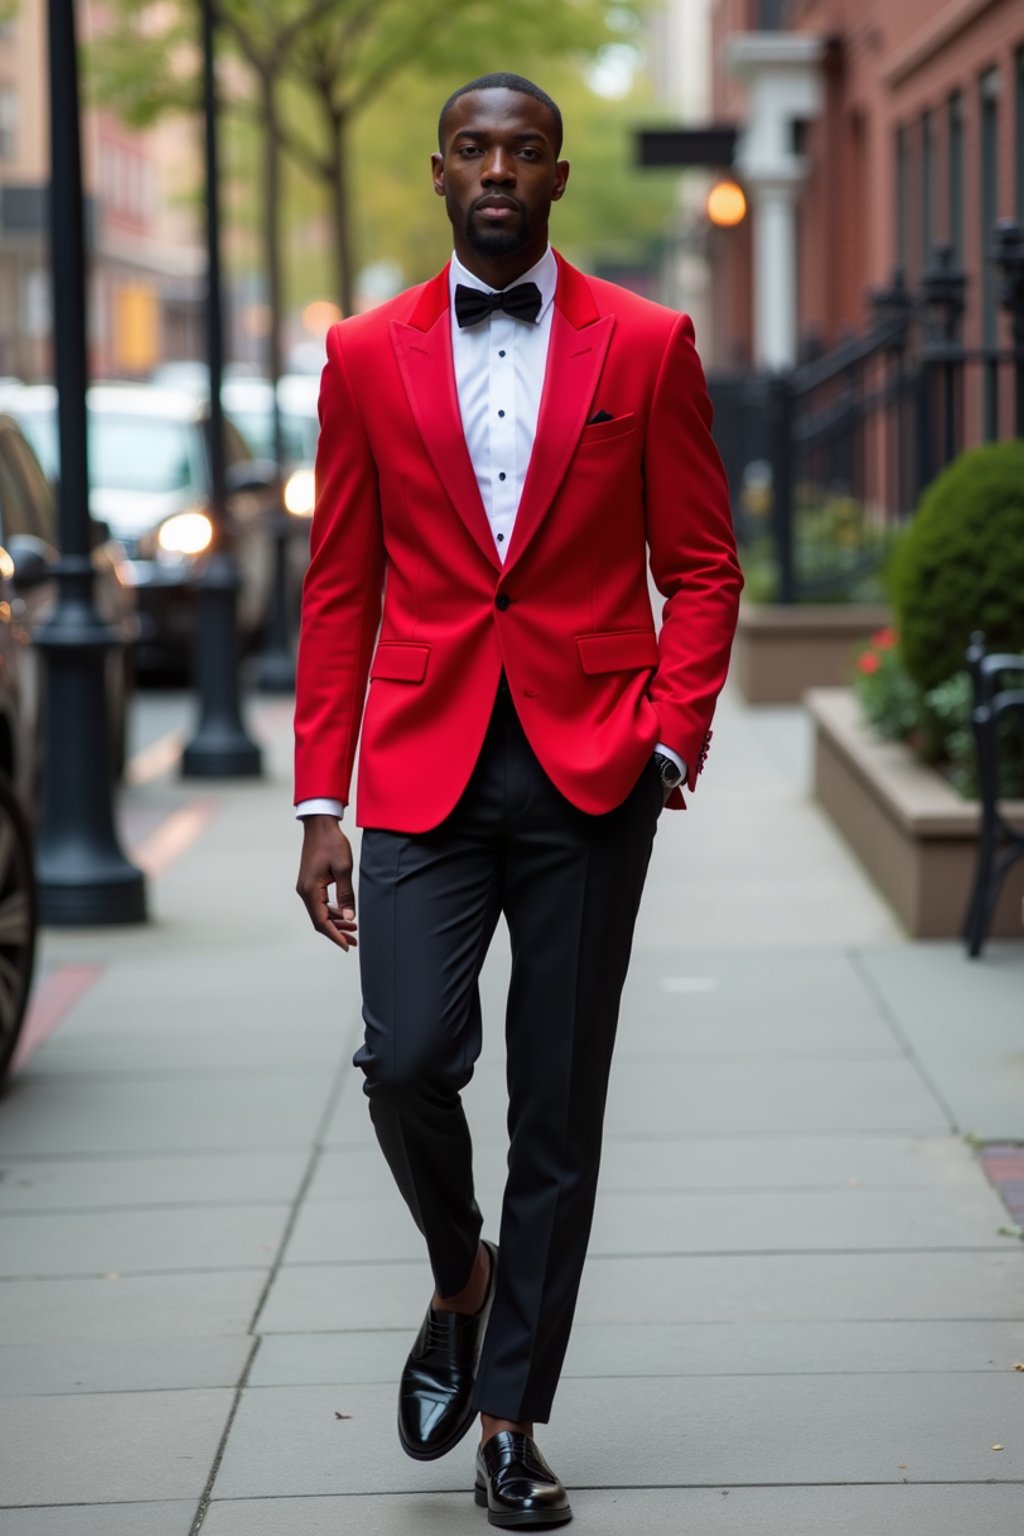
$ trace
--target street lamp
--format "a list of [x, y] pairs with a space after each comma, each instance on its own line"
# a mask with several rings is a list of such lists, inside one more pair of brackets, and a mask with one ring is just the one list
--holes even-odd
[[206, 308], [209, 398], [210, 512], [215, 531], [213, 542], [198, 579], [198, 614], [195, 669], [201, 716], [197, 730], [183, 752], [182, 775], [200, 778], [255, 777], [262, 773], [261, 751], [245, 730], [240, 711], [237, 607], [240, 578], [232, 546], [226, 487], [223, 410], [221, 396], [223, 365], [222, 299], [219, 227], [217, 113], [214, 59], [214, 0], [201, 0], [206, 172], [206, 219], [208, 286]]
[[257, 683], [261, 691], [279, 694], [292, 692], [295, 686], [295, 662], [291, 646], [288, 584], [288, 555], [293, 532], [285, 497], [284, 470], [285, 451], [280, 394], [281, 358], [280, 324], [282, 304], [281, 244], [280, 237], [281, 163], [276, 90], [269, 80], [265, 94], [269, 119], [263, 124], [265, 161], [264, 196], [264, 244], [267, 261], [268, 304], [270, 319], [267, 335], [267, 371], [270, 381], [272, 434], [274, 465], [273, 564], [272, 602], [264, 647], [258, 660]]
[[145, 877], [123, 854], [115, 832], [104, 662], [119, 637], [100, 617], [94, 599], [86, 417], [87, 362], [85, 308], [85, 253], [76, 32], [73, 0], [48, 0], [51, 152], [49, 215], [53, 300], [54, 361], [58, 398], [60, 477], [58, 505], [60, 556], [55, 566], [57, 597], [54, 611], [36, 638], [46, 660], [46, 751], [44, 803], [37, 858], [42, 918], [47, 923], [61, 926], [133, 923], [146, 918]]

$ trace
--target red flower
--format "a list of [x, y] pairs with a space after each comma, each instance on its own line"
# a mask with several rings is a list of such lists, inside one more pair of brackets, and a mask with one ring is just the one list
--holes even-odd
[[898, 642], [898, 636], [895, 629], [888, 627], [877, 632], [871, 637], [872, 643], [878, 649], [885, 650], [893, 648]]
[[879, 656], [874, 651], [866, 651], [859, 656], [857, 664], [859, 670], [862, 674], [871, 675], [878, 672], [881, 664]]

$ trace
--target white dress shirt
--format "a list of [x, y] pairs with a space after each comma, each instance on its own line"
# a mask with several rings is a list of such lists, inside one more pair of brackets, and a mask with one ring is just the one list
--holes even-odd
[[[546, 368], [558, 268], [550, 245], [539, 261], [513, 284], [532, 282], [541, 290], [541, 308], [535, 323], [526, 323], [499, 310], [478, 324], [460, 328], [455, 314], [454, 293], [459, 284], [489, 293], [496, 291], [468, 270], [453, 253], [449, 272], [450, 318], [455, 377], [463, 432], [499, 558], [503, 563], [514, 526], [534, 442]], [[314, 799], [296, 805], [296, 816], [326, 814], [342, 818], [343, 803], [332, 799]], [[660, 743], [657, 749], [686, 771], [682, 761], [672, 749]]]
[[540, 261], [513, 284], [535, 282], [541, 293], [541, 307], [536, 323], [525, 323], [497, 309], [488, 320], [461, 329], [455, 316], [454, 297], [458, 284], [488, 293], [495, 291], [466, 269], [453, 254], [449, 275], [451, 332], [455, 375], [463, 432], [499, 557], [504, 562], [532, 453], [546, 368], [558, 267], [550, 246]]

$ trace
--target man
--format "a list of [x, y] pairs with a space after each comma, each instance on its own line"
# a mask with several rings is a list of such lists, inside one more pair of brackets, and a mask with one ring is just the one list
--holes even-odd
[[[710, 408], [688, 318], [581, 275], [548, 247], [548, 214], [567, 189], [560, 111], [546, 94], [520, 76], [490, 75], [457, 90], [443, 108], [432, 180], [453, 224], [455, 257], [437, 278], [332, 329], [322, 387], [317, 506], [304, 596], [296, 711], [297, 811], [305, 826], [298, 888], [316, 928], [345, 951], [357, 942], [351, 847], [339, 826], [362, 722], [357, 820], [363, 829], [358, 895], [365, 1043], [357, 1054], [379, 1143], [427, 1246], [436, 1289], [401, 1381], [398, 1431], [406, 1452], [424, 1460], [447, 1453], [481, 1414], [475, 1496], [496, 1526], [553, 1526], [572, 1518], [565, 1490], [532, 1441], [534, 1423], [547, 1421], [570, 1330], [593, 1214], [611, 1053], [635, 918], [662, 805], [681, 808], [706, 758], [714, 703], [724, 681], [741, 587], [724, 474], [710, 435]], [[506, 1020], [510, 1148], [498, 1250], [482, 1238], [461, 1095], [482, 1045], [478, 975], [500, 914], [509, 924], [513, 962]], [[667, 600], [658, 637], [647, 587], [647, 551], [656, 585]]]

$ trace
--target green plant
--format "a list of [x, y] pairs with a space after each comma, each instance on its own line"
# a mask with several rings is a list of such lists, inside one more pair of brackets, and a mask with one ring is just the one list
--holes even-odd
[[919, 726], [918, 751], [924, 760], [944, 768], [954, 785], [967, 797], [977, 796], [976, 754], [971, 719], [974, 692], [967, 671], [962, 671], [922, 694]]
[[[893, 628], [877, 632], [857, 657], [853, 684], [866, 719], [883, 738], [904, 741], [922, 759], [937, 768], [966, 799], [978, 797], [976, 748], [972, 726], [973, 689], [968, 673], [963, 669], [932, 688], [924, 689], [911, 676], [905, 664], [899, 636]], [[999, 762], [1000, 794], [1010, 798], [1024, 797], [1024, 727], [1012, 717], [1005, 720], [999, 734]], [[1024, 676], [1009, 675], [1003, 680], [1006, 687], [1024, 690]]]
[[988, 444], [960, 455], [925, 491], [915, 516], [896, 548], [891, 568], [891, 587], [906, 670], [923, 691], [934, 689], [961, 672], [971, 631], [982, 630], [991, 649], [1024, 652], [1024, 440]]
[[871, 643], [857, 658], [854, 686], [866, 718], [884, 738], [904, 741], [913, 735], [919, 724], [921, 709], [920, 690], [909, 676], [903, 663], [895, 630], [882, 630], [873, 637]]

